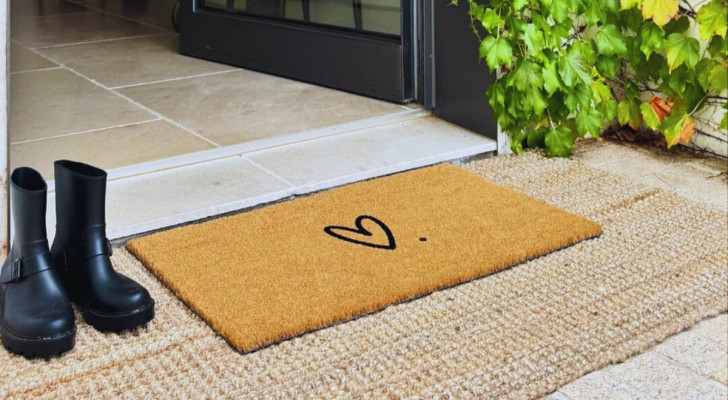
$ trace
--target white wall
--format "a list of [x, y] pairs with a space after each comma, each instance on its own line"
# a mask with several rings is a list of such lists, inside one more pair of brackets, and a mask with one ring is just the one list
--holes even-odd
[[9, 154], [8, 139], [8, 69], [8, 59], [9, 49], [8, 45], [9, 21], [9, 6], [7, 0], [0, 0], [0, 262], [4, 261], [8, 248], [9, 235], [8, 190], [8, 158]]

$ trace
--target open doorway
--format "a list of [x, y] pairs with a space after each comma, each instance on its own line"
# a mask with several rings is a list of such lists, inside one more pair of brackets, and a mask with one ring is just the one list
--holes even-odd
[[52, 160], [63, 158], [80, 159], [106, 169], [114, 169], [197, 152], [242, 144], [404, 111], [402, 107], [389, 103], [178, 54], [179, 38], [171, 22], [175, 1], [109, 0], [68, 1], [62, 0], [12, 0], [11, 4], [10, 133], [11, 167], [26, 165], [38, 169], [47, 180], [52, 180]]
[[[437, 119], [417, 102], [389, 101], [345, 87], [258, 69], [247, 69], [234, 62], [221, 63], [180, 54], [180, 36], [175, 30], [172, 16], [176, 0], [12, 0], [10, 5], [9, 122], [8, 147], [11, 168], [29, 166], [38, 170], [49, 183], [48, 232], [52, 234], [55, 226], [53, 160], [74, 159], [108, 170], [107, 233], [112, 240], [322, 189], [431, 164], [494, 151], [495, 141]], [[373, 35], [399, 48], [399, 57], [405, 54], [401, 39], [385, 29], [396, 30], [397, 24], [372, 25], [371, 12], [358, 19], [325, 21], [352, 35]], [[308, 22], [320, 19], [312, 3]], [[185, 19], [180, 18], [184, 40]]]

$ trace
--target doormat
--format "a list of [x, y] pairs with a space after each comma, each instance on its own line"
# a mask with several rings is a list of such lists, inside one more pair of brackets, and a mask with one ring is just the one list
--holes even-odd
[[446, 164], [359, 183], [249, 212], [161, 232], [129, 241], [126, 247], [179, 297], [237, 350], [246, 352], [366, 314], [486, 275], [596, 236], [602, 232], [600, 225], [508, 188], [500, 186], [461, 168]]

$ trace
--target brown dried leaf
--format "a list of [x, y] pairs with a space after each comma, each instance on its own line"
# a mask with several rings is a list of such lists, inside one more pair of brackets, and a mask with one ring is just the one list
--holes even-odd
[[688, 117], [686, 120], [682, 130], [680, 134], [680, 140], [686, 144], [690, 142], [693, 136], [694, 132], [695, 122], [692, 117]]
[[667, 101], [659, 97], [653, 96], [649, 102], [652, 108], [658, 116], [660, 123], [663, 121], [666, 116], [670, 115], [674, 102], [668, 99]]

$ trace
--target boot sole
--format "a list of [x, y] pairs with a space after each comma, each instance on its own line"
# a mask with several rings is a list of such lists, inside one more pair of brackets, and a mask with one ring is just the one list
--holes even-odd
[[47, 338], [29, 338], [18, 336], [13, 333], [7, 328], [4, 322], [0, 326], [0, 331], [2, 335], [2, 344], [11, 352], [29, 358], [47, 358], [59, 356], [73, 348], [75, 343], [76, 328], [58, 336]]
[[83, 315], [86, 322], [97, 330], [107, 332], [120, 332], [125, 330], [132, 329], [145, 324], [152, 320], [155, 314], [154, 309], [155, 303], [153, 299], [150, 304], [135, 310], [126, 313], [118, 314], [108, 314], [89, 309], [81, 306]]

